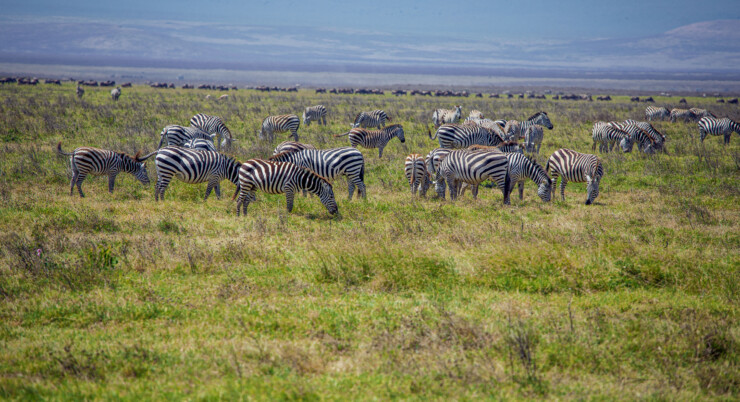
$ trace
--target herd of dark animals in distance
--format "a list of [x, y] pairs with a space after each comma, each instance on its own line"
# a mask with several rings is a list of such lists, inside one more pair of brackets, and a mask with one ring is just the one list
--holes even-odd
[[[392, 120], [382, 109], [358, 113], [349, 131], [334, 137], [348, 136], [351, 147], [318, 150], [312, 145], [299, 142], [298, 130], [301, 120], [297, 115], [267, 116], [258, 135], [261, 140], [273, 141], [275, 133], [289, 132], [293, 140], [278, 144], [269, 160], [252, 159], [241, 163], [219, 151], [230, 147], [233, 140], [231, 133], [219, 117], [199, 113], [192, 118], [189, 126], [169, 125], [162, 130], [158, 149], [147, 155], [133, 155], [90, 147], [80, 147], [69, 153], [62, 150], [61, 142], [56, 146], [59, 153], [69, 157], [73, 176], [70, 185], [70, 196], [76, 187], [83, 198], [81, 186], [87, 175], [108, 175], [109, 191], [113, 191], [117, 173], [130, 173], [145, 185], [150, 182], [144, 162], [154, 156], [157, 173], [155, 200], [164, 199], [165, 190], [174, 176], [187, 183], [208, 183], [205, 200], [214, 189], [220, 199], [220, 182], [225, 179], [236, 185], [237, 215], [256, 199], [256, 190], [272, 194], [285, 194], [288, 212], [292, 210], [295, 192], [314, 193], [332, 215], [338, 212], [331, 183], [338, 175], [347, 177], [350, 200], [356, 187], [359, 196], [366, 197], [364, 178], [364, 158], [356, 147], [377, 148], [381, 159], [384, 148], [394, 137], [405, 143], [402, 124], [385, 125]], [[564, 190], [567, 182], [587, 182], [587, 206], [597, 197], [604, 170], [598, 156], [563, 148], [553, 152], [543, 169], [532, 156], [538, 155], [545, 129], [554, 128], [547, 113], [540, 111], [524, 121], [486, 119], [480, 111], [474, 110], [463, 121], [461, 105], [452, 110], [438, 109], [431, 114], [436, 133], [428, 132], [429, 138], [438, 140], [440, 146], [424, 156], [415, 152], [407, 156], [404, 165], [404, 172], [412, 193], [424, 196], [433, 183], [439, 197], [444, 199], [447, 188], [453, 201], [470, 187], [475, 199], [480, 184], [488, 179], [503, 192], [504, 204], [508, 204], [511, 191], [517, 184], [521, 200], [525, 180], [530, 179], [538, 185], [538, 195], [545, 202], [549, 201], [559, 177], [561, 197], [565, 201]], [[694, 108], [684, 109], [646, 106], [645, 121], [595, 122], [592, 131], [592, 151], [609, 152], [618, 144], [622, 152], [631, 152], [634, 146], [646, 154], [665, 151], [665, 136], [649, 123], [654, 120], [697, 121], [702, 143], [707, 135], [723, 136], [726, 146], [733, 132], [740, 134], [740, 123], [728, 118], [719, 118], [707, 110]], [[302, 118], [304, 126], [314, 122], [326, 125], [327, 110], [322, 104], [305, 108]], [[393, 95], [448, 96], [471, 96], [465, 91], [411, 91], [395, 90]], [[114, 86], [115, 82], [78, 81], [76, 92], [78, 97], [84, 96], [83, 86]], [[334, 89], [328, 93], [383, 94], [381, 89]], [[36, 85], [39, 81], [34, 78], [1, 78], [0, 83], [16, 82], [20, 85]], [[588, 95], [573, 95], [557, 94], [552, 99], [594, 100]], [[261, 91], [297, 92], [297, 88], [262, 87], [249, 88]], [[121, 95], [121, 87], [131, 87], [129, 82], [111, 90], [111, 97], [115, 102]], [[236, 90], [236, 86], [215, 86], [203, 84], [200, 89]], [[174, 88], [173, 84], [151, 83], [154, 88]], [[634, 102], [654, 102], [652, 98], [632, 97]], [[489, 94], [493, 98], [525, 95]], [[544, 96], [529, 93], [525, 97], [537, 99]], [[48, 84], [60, 84], [59, 80], [44, 80]], [[611, 101], [611, 96], [600, 97], [596, 100]], [[327, 93], [326, 89], [318, 88], [315, 93]], [[729, 99], [726, 103], [737, 103], [737, 99]], [[222, 95], [219, 100], [228, 99], [228, 95]]]

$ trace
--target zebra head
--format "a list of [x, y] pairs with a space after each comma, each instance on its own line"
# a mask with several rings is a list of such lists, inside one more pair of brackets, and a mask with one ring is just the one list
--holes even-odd
[[144, 185], [148, 185], [150, 184], [150, 180], [146, 168], [146, 162], [136, 162], [136, 171], [134, 174], [137, 179]]
[[628, 136], [624, 136], [620, 141], [620, 146], [623, 152], [627, 153], [632, 151], [633, 143], [632, 139]]
[[405, 143], [404, 131], [402, 127], [403, 126], [397, 125], [398, 128], [396, 129], [394, 134], [398, 137], [401, 142], [401, 143]]
[[455, 112], [453, 118], [456, 121], [460, 119], [462, 115], [462, 107], [461, 105], [457, 105], [456, 107], [455, 105]]
[[354, 120], [353, 124], [351, 124], [351, 128], [355, 128], [359, 127], [362, 122], [365, 118], [365, 113], [363, 112], [361, 112], [357, 114]]
[[598, 197], [599, 193], [599, 188], [600, 176], [593, 176], [587, 175], [586, 177], [588, 182], [587, 189], [587, 200], [585, 201], [585, 205], [591, 205], [596, 198]]
[[306, 108], [303, 113], [302, 116], [302, 120], [304, 125], [309, 126], [310, 124], [310, 119], [309, 121], [306, 111], [309, 109], [307, 108]]
[[141, 157], [140, 152], [136, 152], [138, 153], [133, 157], [125, 154], [120, 154], [122, 158], [123, 162], [123, 170], [128, 172], [135, 176], [142, 184], [146, 186], [150, 184], [150, 180], [146, 168], [146, 162], [142, 161]]
[[327, 209], [330, 214], [336, 214], [338, 211], [338, 207], [336, 203], [332, 185], [327, 181], [325, 179], [321, 179], [319, 191], [318, 195], [322, 203]]
[[534, 115], [527, 120], [529, 120], [536, 124], [542, 125], [543, 126], [549, 129], [553, 129], [554, 127], [549, 118], [549, 117], [546, 112], [538, 112], [538, 113]]

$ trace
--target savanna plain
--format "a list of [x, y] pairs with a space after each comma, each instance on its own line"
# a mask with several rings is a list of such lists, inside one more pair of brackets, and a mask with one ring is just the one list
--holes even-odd
[[[565, 201], [541, 202], [530, 180], [521, 201], [514, 191], [511, 206], [503, 206], [501, 191], [482, 188], [477, 201], [468, 194], [456, 201], [412, 197], [403, 173], [404, 157], [411, 152], [425, 154], [438, 145], [427, 137], [433, 109], [462, 104], [464, 117], [475, 108], [487, 117], [524, 120], [537, 111], [547, 111], [555, 128], [546, 132], [538, 161], [543, 165], [553, 151], [563, 147], [591, 153], [591, 125], [596, 121], [644, 120], [645, 105], [616, 95], [611, 102], [325, 94], [230, 91], [228, 101], [205, 100], [205, 90], [124, 88], [119, 102], [112, 102], [107, 88], [91, 88], [78, 100], [73, 83], [60, 86], [0, 85], [0, 398], [7, 399], [397, 399], [551, 398], [556, 399], [737, 399], [740, 393], [740, 139], [735, 133], [728, 147], [712, 135], [701, 144], [696, 123], [653, 122], [667, 137], [667, 154], [613, 153], [600, 155], [606, 171], [596, 203], [586, 207], [584, 183], [568, 183]], [[259, 193], [246, 216], [237, 217], [231, 182], [222, 181], [223, 197], [202, 201], [206, 186], [173, 181], [163, 202], [154, 202], [155, 168], [151, 159], [147, 167], [152, 184], [145, 188], [129, 174], [119, 174], [114, 194], [108, 193], [106, 177], [85, 179], [85, 198], [69, 195], [69, 160], [55, 153], [59, 140], [66, 152], [83, 145], [128, 152], [153, 152], [165, 124], [186, 124], [196, 112], [221, 116], [237, 141], [228, 153], [239, 160], [268, 157], [283, 135], [270, 144], [256, 139], [264, 116], [300, 112], [315, 103], [327, 106], [329, 126], [300, 126], [301, 141], [323, 148], [348, 146], [347, 137], [332, 137], [347, 131], [356, 112], [382, 108], [405, 129], [406, 143], [391, 140], [380, 160], [376, 150], [363, 149], [368, 198], [348, 200], [345, 179], [333, 182], [340, 214], [332, 217], [315, 197], [297, 196], [293, 213], [286, 213], [284, 196]], [[687, 96], [688, 107], [705, 107], [720, 117], [740, 118], [738, 106]], [[678, 98], [655, 97], [657, 106], [679, 107]]]

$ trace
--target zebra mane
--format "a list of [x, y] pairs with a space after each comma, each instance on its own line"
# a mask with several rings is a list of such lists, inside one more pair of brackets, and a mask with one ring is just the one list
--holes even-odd
[[546, 112], [542, 111], [539, 111], [531, 116], [527, 119], [525, 120], [532, 120], [539, 116], [539, 115], [543, 115], [548, 116]]
[[388, 125], [383, 128], [382, 130], [385, 131], [390, 131], [392, 129], [396, 129], [394, 128], [401, 127], [402, 129], [402, 125], [400, 124], [391, 124], [393, 125]]
[[133, 156], [131, 156], [131, 155], [124, 152], [117, 152], [118, 155], [124, 158], [128, 158], [133, 160], [135, 162], [140, 162], [139, 158], [141, 157], [141, 150], [140, 150]]
[[495, 147], [499, 148], [507, 146], [515, 145], [517, 146], [519, 145], [518, 141], [514, 140], [509, 140], [511, 141], [506, 141], [499, 144]]
[[332, 185], [331, 184], [328, 179], [322, 176], [317, 174], [309, 169], [305, 167], [299, 166], [302, 170], [309, 174], [317, 177], [321, 180], [325, 182], [330, 185]]

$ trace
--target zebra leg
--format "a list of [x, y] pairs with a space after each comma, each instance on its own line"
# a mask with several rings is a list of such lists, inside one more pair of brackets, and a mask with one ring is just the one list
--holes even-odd
[[299, 137], [297, 131], [297, 130], [293, 131], [291, 133], [292, 137], [293, 135], [294, 141], [298, 142], [299, 141]]
[[[158, 177], [158, 180], [157, 184], [158, 188], [159, 200], [160, 200], [164, 201], [164, 197], [165, 191], [168, 186], [169, 182], [169, 178], [164, 176], [162, 177]], [[157, 200], [156, 196], [156, 192], [155, 195], [155, 201]]]
[[112, 194], [114, 190], [115, 180], [117, 174], [115, 173], [110, 173], [109, 176], [108, 185], [110, 194], [111, 192]]
[[476, 184], [471, 186], [471, 192], [474, 200], [477, 200], [478, 191], [479, 189], [479, 185]]
[[732, 132], [728, 133], [730, 134], [725, 134], [724, 137], [724, 145], [729, 145]]
[[523, 200], [524, 182], [525, 181], [520, 181], [518, 184], [519, 195], [519, 199], [522, 200]]
[[79, 176], [79, 171], [74, 171], [73, 176], [71, 180], [70, 187], [70, 196], [74, 195], [73, 194], [74, 188]]
[[294, 199], [295, 193], [291, 190], [285, 190], [286, 202], [287, 209], [288, 213], [292, 212], [293, 207], [294, 203]]
[[221, 198], [220, 183], [217, 182], [214, 188], [217, 198], [218, 199], [220, 200]]
[[349, 176], [347, 176], [347, 180], [349, 196], [348, 200], [352, 200], [353, 194], [354, 194], [355, 186], [352, 180]]
[[357, 184], [358, 190], [358, 196], [361, 195], [365, 200], [367, 197], [366, 188], [364, 182], [363, 182], [360, 180], [359, 179]]
[[327, 123], [325, 115], [323, 118], [322, 116], [323, 125], [325, 125], [326, 127]]
[[84, 174], [78, 174], [78, 177], [76, 183], [80, 196], [84, 198], [85, 196], [81, 188], [82, 183], [86, 177], [86, 175]]
[[382, 158], [382, 154], [384, 149], [384, 146], [380, 146], [379, 149], [379, 158]]
[[567, 182], [564, 176], [561, 178], [560, 188], [562, 201], [565, 201], [564, 191]]

